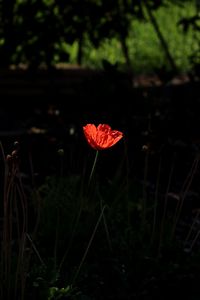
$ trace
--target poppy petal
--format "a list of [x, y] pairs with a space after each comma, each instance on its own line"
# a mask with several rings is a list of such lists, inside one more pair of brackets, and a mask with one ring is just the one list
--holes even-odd
[[83, 127], [84, 133], [88, 142], [90, 145], [92, 147], [97, 150], [107, 149], [108, 148], [114, 145], [123, 137], [123, 133], [119, 131], [115, 130], [112, 130], [110, 126], [106, 124], [100, 124], [96, 127], [94, 124], [87, 124], [87, 125]]

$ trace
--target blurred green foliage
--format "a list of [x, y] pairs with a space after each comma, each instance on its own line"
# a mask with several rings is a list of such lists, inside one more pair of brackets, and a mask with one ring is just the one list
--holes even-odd
[[197, 8], [194, 0], [190, 1], [148, 0], [150, 1], [128, 0], [97, 1], [91, 0], [73, 0], [69, 1], [59, 0], [0, 0], [0, 67], [7, 67], [11, 64], [25, 64], [29, 67], [36, 68], [41, 65], [51, 67], [59, 63], [70, 63], [81, 64], [87, 67], [102, 68], [104, 60], [123, 68], [130, 68], [135, 72], [150, 72], [169, 64], [166, 57], [164, 48], [148, 14], [148, 9], [155, 19], [159, 30], [166, 43], [168, 50], [178, 69], [182, 72], [191, 69], [191, 62], [188, 58], [199, 49], [198, 36], [197, 30], [191, 26], [185, 33], [179, 22], [182, 18], [190, 18], [197, 14]]

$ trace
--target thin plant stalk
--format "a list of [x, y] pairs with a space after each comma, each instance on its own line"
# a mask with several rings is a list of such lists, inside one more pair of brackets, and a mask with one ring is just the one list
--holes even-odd
[[89, 178], [88, 187], [90, 185], [91, 181], [91, 180], [93, 176], [97, 161], [99, 151], [97, 149], [96, 152], [94, 160], [90, 174]]
[[[19, 180], [17, 185], [16, 186], [16, 190], [18, 194], [20, 202], [20, 206], [22, 211], [22, 218], [19, 218], [18, 208], [16, 203], [17, 215], [16, 214], [17, 219], [17, 223], [21, 223], [19, 222], [22, 221], [22, 227], [19, 233], [18, 239], [19, 241], [19, 249], [18, 262], [17, 266], [16, 275], [15, 293], [17, 296], [18, 288], [18, 278], [20, 274], [21, 282], [21, 299], [23, 300], [24, 299], [24, 295], [26, 278], [24, 266], [25, 266], [25, 255], [24, 257], [26, 240], [27, 222], [27, 201], [26, 196], [23, 189], [23, 185], [21, 181], [21, 178], [19, 174], [17, 174]], [[17, 196], [16, 199], [17, 201]]]
[[41, 201], [39, 192], [37, 190], [35, 180], [34, 169], [32, 157], [31, 152], [29, 152], [29, 162], [31, 178], [32, 185], [35, 196], [38, 196], [36, 197], [37, 209], [37, 215], [36, 219], [35, 224], [32, 235], [32, 239], [33, 241], [35, 236], [39, 225], [41, 213]]
[[185, 198], [191, 185], [192, 181], [194, 177], [194, 175], [197, 169], [199, 161], [199, 157], [196, 157], [194, 161], [190, 171], [187, 177], [183, 186], [184, 186], [184, 191], [182, 188], [181, 197], [180, 203], [177, 204], [177, 206], [174, 219], [172, 231], [171, 238], [172, 240], [175, 232], [176, 226], [178, 222], [182, 209]]
[[72, 285], [74, 284], [78, 276], [82, 266], [85, 260], [91, 245], [94, 238], [99, 225], [102, 218], [104, 214], [104, 211], [106, 207], [106, 205], [104, 205], [102, 209], [96, 224], [94, 229], [87, 246], [85, 251], [82, 257], [81, 261], [75, 274], [72, 280]]
[[168, 183], [165, 195], [164, 208], [162, 217], [161, 221], [160, 232], [159, 242], [158, 249], [158, 255], [159, 257], [160, 253], [162, 245], [162, 240], [164, 228], [165, 221], [167, 210], [168, 198], [169, 192], [171, 185], [172, 178], [174, 169], [174, 164], [172, 164], [172, 165], [169, 176]]
[[56, 212], [56, 221], [55, 236], [54, 252], [54, 268], [56, 271], [57, 263], [57, 251], [58, 249], [57, 250], [58, 246], [58, 235], [60, 222], [58, 221], [60, 221], [59, 214], [60, 216], [59, 211], [59, 207], [57, 207]]
[[146, 218], [146, 210], [147, 194], [147, 185], [148, 169], [149, 156], [149, 152], [148, 150], [145, 156], [145, 160], [144, 173], [144, 181], [143, 188], [142, 209], [142, 225], [145, 226]]
[[190, 227], [189, 231], [184, 241], [184, 242], [185, 247], [187, 243], [189, 239], [189, 237], [190, 237], [193, 230], [196, 222], [198, 219], [200, 214], [200, 210], [198, 210], [195, 217], [194, 218], [194, 219], [191, 226]]
[[28, 233], [26, 233], [26, 236], [29, 241], [30, 242], [32, 247], [35, 252], [35, 253], [39, 260], [42, 265], [46, 266], [46, 264], [45, 264], [43, 259], [42, 259], [40, 254], [35, 245], [32, 239]]
[[[148, 178], [149, 162], [149, 156], [150, 152], [147, 146], [146, 154], [145, 154], [144, 171], [144, 182], [143, 187], [142, 208], [142, 224], [143, 228], [145, 227], [146, 219], [146, 213], [147, 195], [147, 182]], [[148, 132], [152, 131], [151, 130], [151, 116], [149, 113], [148, 120]]]
[[[72, 244], [75, 233], [79, 223], [83, 208], [84, 202], [83, 196], [82, 195], [80, 196], [81, 200], [80, 207], [76, 218], [75, 219], [75, 223], [73, 229], [68, 246], [63, 256], [59, 265], [59, 266], [58, 270], [60, 271], [65, 260], [68, 254]], [[91, 182], [95, 169], [97, 161], [98, 155], [98, 151], [97, 149], [95, 156], [92, 167], [90, 173], [88, 183], [88, 189], [89, 187]], [[83, 190], [83, 186], [81, 186], [81, 190]], [[85, 173], [85, 168], [84, 170], [84, 175]]]
[[159, 189], [160, 182], [161, 166], [161, 159], [162, 161], [161, 157], [160, 157], [158, 169], [157, 181], [156, 184], [155, 199], [153, 215], [153, 223], [152, 227], [151, 244], [152, 244], [154, 240], [156, 226], [157, 212], [158, 199]]
[[190, 252], [192, 250], [200, 234], [200, 230], [198, 230], [198, 231], [192, 242], [190, 248]]
[[[105, 230], [108, 243], [109, 248], [111, 252], [113, 251], [112, 246], [110, 235], [108, 228], [107, 222], [106, 219], [104, 212], [103, 215], [103, 222]], [[99, 194], [100, 199], [100, 203], [101, 211], [103, 211], [103, 201], [101, 196]]]
[[2, 152], [2, 156], [4, 161], [4, 187], [3, 194], [4, 192], [3, 207], [3, 240], [2, 244], [1, 261], [1, 265], [2, 269], [1, 272], [3, 276], [5, 284], [6, 284], [6, 290], [5, 292], [3, 286], [2, 289], [1, 294], [4, 295], [4, 291], [8, 297], [9, 299], [10, 290], [9, 285], [10, 287], [10, 278], [9, 273], [10, 275], [11, 259], [11, 250], [12, 230], [11, 221], [12, 217], [10, 203], [9, 199], [12, 197], [12, 187], [14, 179], [14, 169], [9, 170], [9, 169], [5, 156], [2, 144], [0, 142], [0, 147]]
[[67, 256], [72, 245], [73, 239], [75, 235], [77, 227], [78, 227], [79, 222], [83, 207], [83, 199], [81, 199], [80, 210], [79, 208], [78, 214], [75, 218], [75, 223], [73, 227], [72, 233], [70, 239], [68, 243], [68, 246], [63, 256], [59, 265], [58, 271], [59, 273], [61, 269]]

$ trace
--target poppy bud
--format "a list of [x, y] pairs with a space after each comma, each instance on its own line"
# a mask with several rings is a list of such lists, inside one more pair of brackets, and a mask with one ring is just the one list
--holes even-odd
[[59, 149], [57, 152], [59, 156], [64, 156], [64, 149]]

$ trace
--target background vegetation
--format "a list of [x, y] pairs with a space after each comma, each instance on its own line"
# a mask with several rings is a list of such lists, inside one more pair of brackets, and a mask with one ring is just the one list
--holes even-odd
[[[1, 64], [3, 66], [22, 63], [34, 68], [42, 64], [50, 66], [60, 63], [80, 64], [92, 68], [105, 68], [105, 61], [120, 68], [131, 69], [136, 73], [143, 72], [153, 72], [160, 68], [174, 68], [181, 73], [190, 70], [192, 66], [191, 57], [194, 53], [199, 52], [198, 2], [194, 1], [172, 1], [166, 0], [152, 1], [122, 0], [105, 2], [101, 0], [97, 1], [89, 0], [85, 1], [73, 0], [67, 2], [63, 1], [45, 0], [41, 1], [1, 0], [1, 17], [0, 42]], [[188, 19], [187, 23], [180, 23], [182, 19]]]

